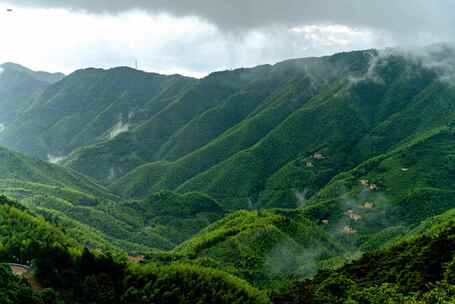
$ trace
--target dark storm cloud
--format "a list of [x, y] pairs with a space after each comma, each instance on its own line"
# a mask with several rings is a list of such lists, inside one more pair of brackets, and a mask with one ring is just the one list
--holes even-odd
[[272, 25], [294, 26], [307, 24], [326, 23], [342, 24], [354, 27], [363, 27], [386, 31], [399, 34], [424, 33], [444, 34], [449, 26], [454, 25], [452, 13], [455, 9], [455, 1], [447, 0], [434, 1], [423, 0], [290, 0], [129, 0], [14, 0], [14, 4], [41, 7], [57, 7], [78, 10], [82, 10], [93, 13], [117, 13], [133, 9], [142, 9], [152, 13], [167, 13], [177, 16], [198, 16], [216, 25], [223, 30], [236, 30], [262, 28]]

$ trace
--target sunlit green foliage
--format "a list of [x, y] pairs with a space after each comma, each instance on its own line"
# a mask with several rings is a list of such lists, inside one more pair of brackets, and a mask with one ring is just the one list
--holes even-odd
[[228, 216], [210, 226], [189, 240], [168, 253], [152, 253], [149, 258], [160, 263], [166, 263], [178, 261], [212, 267], [226, 271], [242, 278], [256, 286], [269, 286], [285, 284], [286, 280], [292, 277], [311, 277], [329, 258], [342, 255], [345, 251], [344, 247], [321, 228], [305, 218], [301, 212], [293, 211], [277, 210], [273, 211], [268, 210], [264, 211], [241, 211]]
[[[47, 88], [0, 139], [19, 150], [44, 159], [48, 154], [71, 155], [62, 163], [66, 169], [0, 149], [0, 189], [17, 200], [16, 204], [3, 197], [0, 209], [0, 259], [35, 265], [35, 275], [43, 285], [57, 291], [56, 299], [72, 303], [268, 303], [267, 297], [258, 289], [281, 289], [270, 294], [275, 303], [450, 303], [454, 297], [454, 285], [455, 132], [453, 128], [455, 87], [440, 78], [436, 71], [411, 58], [394, 54], [383, 56], [373, 50], [339, 54], [327, 57], [287, 61], [276, 65], [215, 73], [201, 80], [144, 73], [126, 68], [107, 70], [82, 70]], [[147, 266], [128, 266], [119, 249], [140, 257], [146, 252]], [[23, 289], [36, 301], [42, 301], [42, 294], [29, 291], [27, 286], [14, 279], [12, 289]], [[95, 178], [96, 182], [71, 169]]]
[[314, 279], [295, 283], [273, 295], [274, 303], [373, 303], [452, 303], [455, 298], [455, 287], [453, 279], [453, 262], [455, 258], [455, 226], [452, 224], [437, 233], [428, 232], [408, 241], [401, 242], [389, 248], [366, 254], [360, 260], [347, 265], [335, 271], [321, 272]]
[[0, 197], [0, 262], [12, 262], [26, 264], [30, 264], [33, 259], [36, 252], [40, 247], [53, 245], [58, 246], [67, 246], [76, 244], [74, 241], [65, 236], [61, 230], [48, 223], [45, 219], [34, 215], [25, 210], [18, 209], [16, 204], [4, 197]]

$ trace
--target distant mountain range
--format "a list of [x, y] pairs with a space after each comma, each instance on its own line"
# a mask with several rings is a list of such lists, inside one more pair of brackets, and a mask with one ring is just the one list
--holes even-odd
[[12, 63], [5, 63], [0, 65], [0, 79], [1, 83], [0, 90], [0, 106], [2, 110], [0, 114], [0, 123], [3, 127], [0, 130], [4, 129], [6, 125], [17, 118], [22, 113], [28, 109], [32, 105], [34, 96], [38, 96], [40, 94], [50, 85], [64, 78], [65, 74], [57, 73], [36, 72], [19, 65]]
[[[288, 60], [277, 64], [214, 73], [202, 79], [171, 75], [167, 76], [121, 67], [107, 70], [91, 68], [77, 71], [67, 76], [33, 71], [11, 63], [0, 65], [0, 144], [7, 148], [0, 148], [0, 191], [19, 202], [21, 206], [62, 227], [76, 245], [139, 256], [152, 264], [169, 266], [187, 264], [220, 270], [263, 290], [283, 289], [270, 296], [278, 303], [299, 303], [299, 289], [308, 287], [309, 303], [321, 303], [316, 298], [326, 292], [328, 301], [341, 301], [342, 294], [331, 294], [320, 286], [341, 279], [340, 286], [358, 286], [348, 295], [360, 300], [368, 291], [364, 288], [387, 288], [372, 283], [370, 275], [378, 273], [370, 267], [387, 268], [387, 261], [406, 263], [391, 253], [402, 248], [419, 254], [422, 261], [429, 260], [422, 238], [435, 246], [453, 232], [455, 190], [455, 49], [447, 45], [437, 45], [410, 51], [397, 49], [356, 51], [324, 57]], [[450, 275], [447, 255], [436, 276], [418, 281], [446, 284]], [[359, 270], [355, 264], [338, 268], [376, 250], [382, 261], [377, 265], [361, 259], [367, 270]], [[412, 284], [403, 282], [393, 274], [390, 282], [406, 288], [394, 291], [394, 295], [413, 291]], [[315, 275], [318, 286], [298, 281]], [[424, 268], [413, 265], [416, 275], [429, 275]]]

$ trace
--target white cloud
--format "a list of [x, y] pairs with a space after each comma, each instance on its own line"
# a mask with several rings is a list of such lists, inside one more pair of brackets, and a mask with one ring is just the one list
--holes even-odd
[[187, 44], [198, 43], [202, 36], [206, 37], [211, 31], [211, 26], [203, 23], [193, 18], [176, 19], [162, 15], [153, 17], [138, 12], [134, 12], [115, 17], [111, 16], [97, 16], [52, 9], [22, 9], [0, 17], [1, 40], [0, 49], [0, 56], [3, 60], [14, 61], [35, 68], [43, 68], [68, 72], [75, 69], [89, 66], [108, 67], [115, 65], [132, 65], [136, 58], [150, 69], [161, 70], [165, 67], [170, 70], [182, 67], [173, 65], [173, 59], [163, 50], [171, 44], [183, 43]]
[[32, 7], [63, 8], [99, 14], [104, 13], [116, 14], [134, 9], [141, 9], [152, 14], [167, 13], [178, 17], [197, 16], [215, 25], [225, 31], [242, 31], [277, 25], [286, 26], [309, 25], [325, 23], [334, 24], [341, 24], [353, 27], [365, 27], [380, 30], [385, 30], [401, 36], [414, 36], [422, 32], [438, 35], [443, 31], [453, 33], [454, 15], [455, 4], [453, 0], [440, 0], [436, 1], [420, 0], [378, 0], [374, 1], [360, 0], [219, 0], [194, 0], [188, 1], [174, 0], [14, 0], [14, 4]]
[[3, 12], [0, 5], [0, 60], [17, 62], [34, 69], [53, 71], [71, 72], [76, 69], [92, 66], [105, 68], [124, 65], [134, 66], [134, 62], [138, 59], [140, 69], [168, 74], [175, 73], [199, 77], [216, 70], [251, 66], [267, 63], [273, 63], [290, 58], [297, 57], [324, 55], [343, 50], [384, 46], [391, 42], [377, 39], [382, 36], [369, 29], [354, 29], [345, 25], [315, 24], [289, 28], [284, 26], [269, 26], [253, 29], [240, 33], [224, 32], [214, 25], [196, 17], [173, 17], [165, 14], [151, 15], [141, 11], [130, 11], [115, 15], [97, 15], [59, 9], [29, 8], [16, 7], [12, 13]]

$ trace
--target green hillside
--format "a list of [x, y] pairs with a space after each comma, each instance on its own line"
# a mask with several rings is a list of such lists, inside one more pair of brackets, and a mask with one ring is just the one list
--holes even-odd
[[[227, 248], [235, 249], [234, 244], [245, 246], [240, 253], [245, 252], [251, 257], [256, 257], [249, 250], [259, 252], [276, 240], [273, 235], [288, 235], [283, 240], [293, 239], [296, 245], [308, 245], [306, 251], [315, 250], [313, 240], [320, 244], [324, 233], [313, 234], [304, 232], [295, 224], [302, 221], [302, 213], [286, 211], [243, 212], [231, 216], [207, 229], [192, 241], [184, 244], [173, 252], [181, 257], [168, 265], [151, 263], [146, 266], [126, 265], [121, 258], [81, 249], [75, 242], [61, 231], [62, 227], [54, 226], [5, 198], [0, 199], [0, 216], [1, 220], [0, 238], [1, 248], [0, 262], [9, 262], [13, 260], [24, 263], [33, 260], [35, 269], [34, 278], [44, 289], [31, 289], [29, 283], [11, 274], [7, 267], [0, 265], [0, 295], [4, 301], [26, 301], [30, 303], [76, 303], [87, 302], [102, 303], [109, 301], [116, 303], [134, 303], [146, 300], [146, 304], [161, 301], [183, 303], [215, 301], [219, 303], [271, 303], [266, 295], [246, 282], [222, 271], [195, 265], [204, 263], [233, 272], [228, 265], [236, 260], [236, 250], [224, 255]], [[310, 257], [301, 247], [286, 244], [286, 250], [279, 250], [269, 257], [269, 266], [279, 268], [267, 270], [279, 277], [280, 288], [268, 292], [272, 303], [348, 303], [385, 303], [449, 303], [454, 297], [454, 256], [455, 248], [453, 243], [454, 223], [453, 210], [419, 225], [409, 236], [382, 249], [364, 255], [361, 259], [336, 269], [319, 272], [311, 279], [302, 280], [301, 275], [294, 279], [286, 276], [286, 271], [296, 272], [295, 253], [301, 253], [301, 260], [308, 264]], [[326, 249], [334, 245], [334, 249], [339, 248], [333, 241], [325, 238]], [[247, 260], [242, 259], [235, 263], [244, 262], [250, 267], [257, 259]], [[189, 264], [187, 258], [200, 257]], [[166, 264], [165, 255], [157, 256]], [[431, 223], [439, 223], [437, 227]]]
[[17, 117], [13, 125], [2, 134], [0, 140], [2, 144], [21, 152], [43, 159], [60, 160], [76, 148], [112, 138], [143, 122], [144, 118], [159, 112], [168, 105], [192, 84], [195, 80], [179, 76], [163, 76], [122, 67], [109, 70], [93, 69], [79, 70], [53, 85], [48, 86], [29, 109]]
[[348, 255], [351, 248], [340, 240], [333, 237], [319, 225], [312, 222], [306, 218], [303, 212], [296, 210], [266, 210], [262, 211], [242, 211], [232, 214], [213, 224], [173, 250], [166, 253], [153, 253], [149, 256], [149, 260], [161, 263], [178, 262], [190, 263], [223, 270], [242, 278], [246, 280], [255, 286], [267, 287], [284, 285], [289, 277], [311, 277], [320, 268], [330, 264], [330, 259]]
[[83, 193], [92, 194], [100, 198], [115, 198], [115, 196], [110, 194], [105, 188], [101, 187], [91, 180], [74, 171], [65, 169], [55, 165], [26, 157], [18, 153], [13, 152], [4, 148], [0, 148], [0, 179], [5, 181], [16, 182], [25, 182], [57, 186], [61, 188], [68, 187]]
[[36, 72], [16, 64], [12, 63], [0, 64], [0, 106], [1, 110], [0, 115], [0, 135], [14, 125], [12, 123], [18, 116], [29, 108], [33, 103], [35, 98], [44, 91], [47, 86], [63, 78], [64, 75], [58, 73], [54, 74], [43, 72]]
[[[193, 191], [206, 192], [216, 199], [226, 208], [233, 210], [246, 207], [248, 200], [255, 201], [263, 206], [282, 207], [296, 207], [298, 203], [295, 193], [307, 190], [309, 195], [314, 194], [337, 174], [350, 169], [371, 158], [386, 152], [415, 135], [438, 126], [444, 126], [452, 120], [450, 100], [454, 97], [453, 89], [445, 83], [440, 82], [438, 74], [422, 66], [419, 62], [394, 54], [378, 57], [379, 62], [374, 65], [376, 78], [352, 81], [369, 70], [370, 57], [378, 55], [373, 51], [337, 55], [322, 59], [314, 65], [319, 66], [329, 64], [346, 68], [325, 82], [317, 81], [319, 87], [313, 84], [308, 75], [303, 72], [281, 89], [281, 93], [267, 100], [245, 119], [229, 129], [206, 145], [176, 160], [165, 160], [140, 166], [111, 184], [111, 189], [125, 196], [144, 197], [150, 193], [164, 189], [175, 189], [180, 192]], [[326, 159], [318, 160], [311, 159], [319, 152]], [[290, 69], [287, 62], [275, 67]], [[428, 113], [420, 118], [418, 111]], [[299, 66], [297, 61], [292, 67]]]
[[30, 282], [21, 277], [13, 274], [9, 266], [2, 263], [19, 263], [30, 266], [41, 249], [51, 245], [56, 246], [75, 246], [76, 242], [62, 232], [61, 227], [57, 227], [51, 224], [41, 217], [39, 217], [6, 198], [0, 195], [0, 296], [1, 302], [6, 304], [13, 303], [27, 303], [34, 304], [51, 303], [56, 303], [55, 294], [49, 290], [36, 291], [30, 286]]
[[[368, 60], [368, 54], [342, 54], [333, 57], [304, 59], [285, 62], [272, 66], [262, 66], [254, 68], [214, 73], [203, 79], [162, 111], [136, 128], [132, 128], [129, 132], [110, 141], [83, 148], [73, 153], [64, 164], [87, 175], [92, 176], [105, 183], [107, 177], [121, 177], [136, 167], [152, 161], [175, 161], [169, 169], [169, 175], [175, 176], [179, 180], [157, 181], [175, 186], [198, 173], [206, 170], [230, 156], [254, 144], [269, 132], [274, 126], [282, 121], [295, 110], [317, 93], [322, 86], [334, 80], [349, 69], [359, 70], [366, 67]], [[101, 172], [90, 166], [94, 160], [99, 166]], [[248, 128], [241, 128], [246, 124]]]
[[87, 178], [75, 172], [42, 161], [31, 159], [16, 153], [0, 147], [0, 179], [1, 193], [17, 200], [22, 204], [43, 215], [55, 221], [59, 221], [66, 224], [67, 229], [80, 240], [84, 240], [87, 245], [106, 248], [114, 248], [105, 239], [110, 238], [124, 240], [127, 233], [126, 224], [108, 213], [109, 206], [117, 205], [119, 198]]
[[[443, 71], [428, 67], [419, 56], [406, 56], [395, 50], [381, 51], [369, 50], [338, 54], [326, 57], [289, 60], [275, 65], [215, 73], [199, 81], [176, 76], [167, 77], [123, 68], [108, 70], [82, 69], [48, 88], [40, 97], [38, 105], [29, 110], [13, 130], [4, 134], [4, 143], [23, 152], [62, 161], [63, 165], [94, 178], [122, 196], [142, 199], [155, 192], [163, 190], [206, 192], [229, 210], [244, 208], [250, 199], [265, 207], [298, 207], [297, 193], [315, 194], [333, 177], [371, 158], [387, 152], [419, 133], [447, 125], [453, 119], [450, 100], [454, 97], [453, 88], [441, 79]], [[453, 53], [445, 49], [428, 50], [435, 60], [444, 60]], [[317, 162], [310, 158], [319, 152], [326, 158]], [[58, 158], [72, 152], [66, 159]], [[18, 140], [28, 144], [22, 147]]]
[[[166, 158], [167, 161], [172, 160], [172, 162], [159, 162], [145, 165], [133, 171], [125, 177], [114, 182], [113, 188], [120, 188], [125, 195], [144, 196], [147, 192], [165, 188], [173, 189], [195, 176], [214, 167], [221, 162], [254, 145], [296, 110], [308, 102], [329, 82], [334, 81], [350, 68], [358, 70], [367, 65], [368, 59], [367, 54], [358, 54], [342, 54], [333, 57], [317, 59], [306, 59], [286, 62], [270, 67], [259, 67], [250, 71], [258, 74], [258, 80], [254, 82], [246, 90], [254, 96], [249, 98], [248, 105], [251, 109], [249, 115], [235, 125], [227, 125], [223, 133], [202, 147], [175, 160]], [[265, 96], [258, 95], [255, 91], [255, 86], [274, 89]], [[231, 103], [230, 107], [236, 107], [237, 111], [242, 111], [246, 106], [236, 106], [237, 96], [226, 101]], [[231, 74], [246, 73], [243, 69], [239, 71], [227, 72], [225, 78]], [[230, 115], [229, 107], [225, 107], [223, 115]], [[149, 177], [137, 179], [136, 175]], [[198, 136], [204, 136], [205, 132], [200, 132]], [[330, 66], [337, 67], [330, 70]], [[354, 62], [349, 61], [354, 57]], [[260, 103], [255, 103], [258, 98]], [[263, 71], [267, 68], [267, 74]]]
[[[109, 249], [123, 249], [132, 252], [144, 252], [151, 248], [170, 249], [187, 239], [212, 222], [221, 218], [224, 212], [215, 201], [206, 195], [195, 193], [180, 195], [170, 193], [159, 193], [150, 197], [144, 201], [131, 202], [120, 198], [89, 179], [71, 170], [41, 161], [28, 158], [22, 155], [0, 147], [0, 192], [14, 198], [23, 205], [53, 221], [65, 226], [69, 233], [75, 237], [80, 243], [91, 247]], [[157, 209], [162, 211], [157, 213]]]
[[[443, 128], [422, 135], [404, 144], [391, 152], [369, 160], [352, 170], [339, 175], [307, 202], [304, 210], [316, 220], [327, 219], [331, 221], [331, 226], [340, 227], [348, 225], [357, 232], [351, 237], [358, 242], [362, 242], [373, 235], [378, 236], [363, 245], [376, 247], [375, 242], [383, 242], [385, 237], [384, 232], [388, 234], [387, 238], [393, 237], [394, 233], [402, 234], [403, 228], [409, 229], [427, 219], [455, 208], [452, 183], [452, 166], [450, 160], [453, 156], [453, 147], [454, 134], [451, 128]], [[360, 219], [354, 220], [349, 219], [348, 211], [360, 215]], [[376, 189], [372, 190], [364, 183], [375, 185]]]
[[3, 196], [0, 196], [0, 262], [7, 262], [14, 263], [29, 264], [33, 258], [35, 253], [34, 250], [38, 248], [47, 246], [49, 244], [58, 244], [62, 246], [75, 246], [76, 242], [63, 233], [61, 230], [49, 223], [43, 218], [35, 215]]
[[[429, 67], [423, 57], [406, 55], [397, 50], [366, 50], [324, 57], [291, 60], [272, 65], [214, 73], [201, 80], [145, 73], [127, 68], [81, 70], [48, 87], [39, 98], [39, 102], [23, 115], [11, 136], [27, 143], [38, 143], [41, 157], [50, 152], [49, 147], [65, 146], [68, 153], [76, 149], [63, 163], [67, 170], [41, 163], [39, 170], [26, 171], [37, 164], [27, 160], [4, 171], [13, 173], [2, 178], [5, 193], [17, 198], [24, 204], [49, 216], [59, 217], [71, 226], [88, 225], [104, 235], [112, 242], [123, 242], [126, 249], [137, 243], [141, 246], [170, 249], [219, 218], [223, 213], [248, 208], [303, 208], [312, 219], [337, 221], [349, 210], [359, 213], [359, 200], [376, 199], [366, 232], [354, 235], [365, 246], [375, 246], [425, 219], [452, 208], [450, 183], [435, 185], [435, 180], [450, 179], [450, 168], [442, 166], [446, 159], [450, 159], [451, 136], [446, 136], [427, 147], [429, 156], [421, 159], [418, 143], [428, 137], [434, 140], [454, 121], [452, 101], [455, 97], [455, 90], [447, 80], [446, 70]], [[172, 218], [172, 214], [154, 214], [161, 204], [146, 204], [155, 199], [160, 203], [163, 189], [172, 197], [166, 204], [179, 206], [189, 192], [208, 197], [208, 207], [213, 200], [220, 209], [207, 215], [203, 212]], [[437, 61], [448, 61], [454, 53], [450, 48], [426, 48], [427, 55]], [[131, 125], [111, 138], [112, 126], [118, 116], [131, 117]], [[360, 179], [374, 180], [382, 190], [364, 194], [359, 184]], [[418, 167], [413, 169], [408, 158], [395, 156], [408, 150], [417, 155]], [[372, 172], [355, 173], [371, 166], [384, 156], [388, 162]], [[406, 204], [417, 204], [418, 211], [411, 220], [404, 212]], [[107, 190], [74, 171], [91, 176], [107, 186]], [[342, 204], [346, 197], [355, 201], [355, 210]], [[408, 181], [395, 178], [398, 173], [413, 178]], [[386, 178], [395, 189], [382, 188]], [[375, 213], [386, 212], [380, 224]], [[364, 241], [372, 235], [377, 235], [377, 240]], [[356, 176], [342, 183], [351, 174]], [[442, 157], [436, 161], [434, 154]]]
[[[61, 303], [139, 303], [147, 299], [147, 303], [154, 303], [158, 301], [188, 303], [214, 301], [218, 303], [238, 303], [265, 304], [269, 302], [265, 294], [239, 279], [218, 270], [186, 265], [174, 265], [168, 266], [150, 265], [143, 267], [126, 264], [123, 257], [80, 248], [79, 244], [62, 231], [63, 226], [56, 226], [4, 197], [0, 197], [0, 298], [2, 303], [56, 304]], [[2, 264], [13, 262], [33, 266], [32, 271], [28, 276], [23, 278], [13, 274], [9, 266]], [[30, 286], [31, 279], [34, 285]]]
[[454, 218], [452, 213], [449, 221], [445, 221], [445, 225], [439, 229], [426, 229], [420, 226], [420, 232], [407, 239], [387, 248], [364, 255], [360, 260], [346, 265], [335, 271], [321, 272], [311, 280], [301, 281], [296, 281], [288, 287], [272, 294], [272, 303], [420, 303], [452, 303], [455, 298], [455, 282], [454, 278], [455, 246], [454, 240], [455, 226]]
[[[455, 89], [451, 65], [455, 50], [441, 46], [421, 49], [425, 56], [404, 53], [399, 50], [370, 50], [336, 54], [332, 56], [291, 60], [272, 65], [214, 73], [200, 80], [175, 75], [165, 76], [125, 68], [80, 70], [60, 80], [58, 75], [31, 72], [21, 67], [6, 65], [0, 80], [22, 77], [6, 90], [0, 89], [0, 102], [12, 102], [16, 99], [1, 99], [8, 94], [21, 99], [7, 127], [0, 134], [0, 140], [7, 148], [0, 148], [0, 192], [15, 200], [0, 197], [0, 262], [33, 263], [36, 278], [50, 291], [34, 292], [24, 281], [12, 280], [8, 269], [0, 266], [0, 282], [10, 280], [10, 290], [23, 290], [8, 294], [9, 302], [26, 293], [30, 303], [54, 302], [75, 303], [270, 303], [317, 303], [449, 303], [455, 297], [453, 287], [455, 195]], [[126, 263], [126, 256], [140, 263]], [[8, 291], [0, 285], [0, 296]]]

